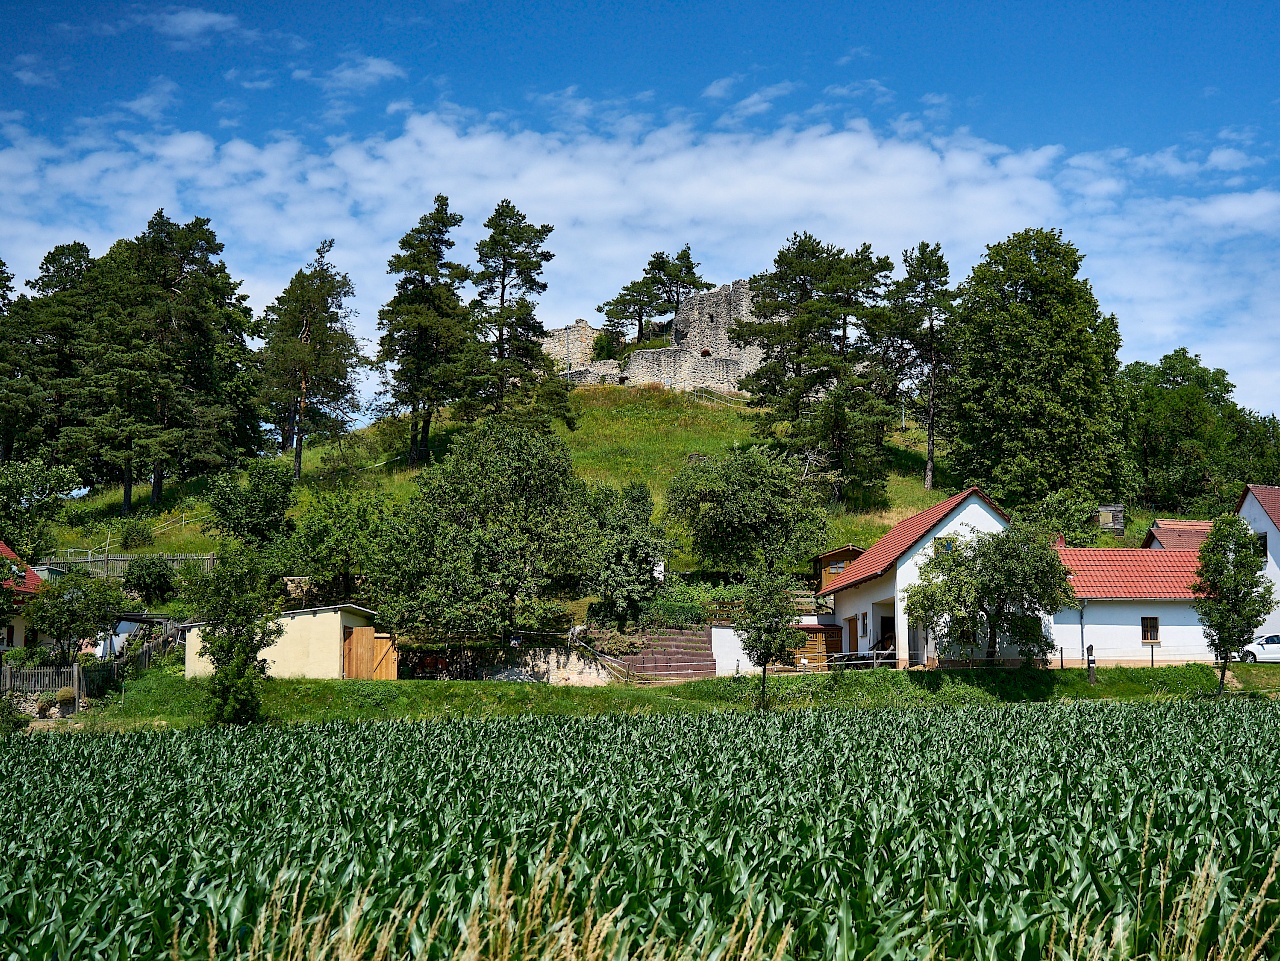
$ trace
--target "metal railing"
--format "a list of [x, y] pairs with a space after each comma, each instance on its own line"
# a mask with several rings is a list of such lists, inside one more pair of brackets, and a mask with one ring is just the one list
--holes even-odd
[[[129, 562], [139, 555], [125, 554], [103, 554], [77, 549], [66, 549], [40, 559], [39, 566], [49, 566], [67, 573], [82, 571], [94, 576], [122, 577], [126, 572]], [[147, 556], [161, 557], [176, 569], [188, 563], [199, 564], [206, 571], [212, 570], [217, 561], [216, 554], [156, 554]]]

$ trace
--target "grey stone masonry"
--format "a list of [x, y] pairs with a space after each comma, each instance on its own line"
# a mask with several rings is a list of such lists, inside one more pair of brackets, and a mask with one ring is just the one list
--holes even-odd
[[545, 351], [574, 384], [656, 384], [679, 390], [707, 388], [723, 391], [740, 391], [739, 380], [758, 369], [763, 357], [759, 347], [734, 347], [729, 336], [734, 322], [750, 315], [752, 297], [747, 280], [741, 280], [689, 297], [672, 322], [673, 347], [633, 351], [619, 368], [618, 361], [591, 361], [592, 346], [599, 331], [580, 318], [567, 327], [550, 331], [542, 343]]
[[755, 372], [762, 360], [762, 351], [755, 347], [736, 348], [731, 342], [730, 331], [736, 321], [748, 318], [751, 313], [752, 296], [747, 280], [737, 280], [732, 283], [694, 295], [684, 302], [673, 323], [673, 346], [691, 351], [699, 356], [732, 359], [740, 362], [744, 373]]
[[572, 370], [590, 365], [592, 361], [592, 351], [595, 338], [601, 331], [591, 326], [585, 319], [579, 318], [566, 327], [551, 330], [541, 341], [543, 349], [561, 371]]

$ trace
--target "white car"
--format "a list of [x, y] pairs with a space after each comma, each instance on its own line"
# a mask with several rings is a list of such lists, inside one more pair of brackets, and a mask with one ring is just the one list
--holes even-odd
[[1255, 638], [1253, 642], [1243, 648], [1239, 656], [1239, 660], [1246, 663], [1259, 662], [1273, 662], [1280, 663], [1280, 634], [1274, 634], [1263, 637]]

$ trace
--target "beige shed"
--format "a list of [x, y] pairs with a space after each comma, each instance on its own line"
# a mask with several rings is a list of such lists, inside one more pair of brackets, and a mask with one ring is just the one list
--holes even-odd
[[[320, 679], [361, 678], [395, 679], [397, 675], [397, 656], [391, 637], [374, 633], [375, 611], [349, 604], [284, 612], [278, 618], [284, 632], [277, 641], [263, 652], [270, 676], [282, 678], [298, 677]], [[211, 662], [200, 654], [200, 624], [192, 624], [186, 628], [185, 677], [209, 676], [213, 670]]]

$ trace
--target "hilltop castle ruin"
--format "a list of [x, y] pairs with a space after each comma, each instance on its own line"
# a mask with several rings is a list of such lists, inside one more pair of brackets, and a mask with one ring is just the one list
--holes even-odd
[[747, 281], [741, 280], [692, 296], [682, 304], [671, 325], [673, 347], [632, 351], [623, 361], [591, 361], [592, 345], [600, 331], [581, 318], [567, 327], [551, 331], [542, 342], [544, 349], [575, 384], [655, 384], [678, 390], [702, 388], [739, 392], [738, 380], [759, 368], [763, 357], [759, 347], [734, 347], [728, 334], [735, 321], [750, 316], [751, 296]]

